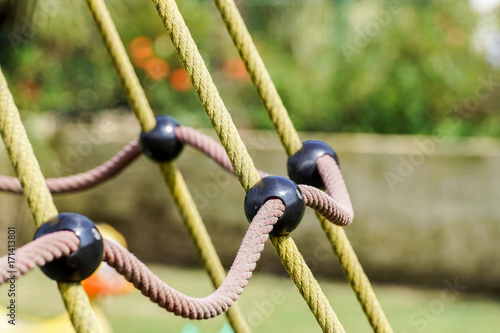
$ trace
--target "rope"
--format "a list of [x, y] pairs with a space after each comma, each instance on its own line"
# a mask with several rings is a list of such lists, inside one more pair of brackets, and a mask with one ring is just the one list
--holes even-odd
[[280, 138], [285, 150], [289, 156], [294, 154], [301, 148], [302, 144], [297, 133], [294, 128], [287, 111], [270, 76], [246, 26], [233, 0], [214, 0], [229, 33], [238, 51], [246, 66], [248, 72], [253, 82], [277, 133]]
[[[353, 248], [348, 239], [344, 229], [332, 225], [326, 221], [324, 217], [317, 214], [320, 223], [332, 246], [334, 252], [337, 256], [342, 267], [345, 275], [356, 295], [374, 331], [378, 333], [391, 333], [392, 329], [378, 301], [370, 282], [363, 269]], [[318, 170], [324, 181], [329, 193], [334, 195], [343, 190], [335, 186], [331, 179], [331, 172], [332, 168], [338, 168], [337, 164], [331, 156], [326, 155], [319, 158], [317, 162], [318, 166]]]
[[80, 241], [74, 232], [70, 231], [63, 231], [45, 235], [28, 243], [22, 247], [16, 250], [15, 274], [10, 273], [8, 262], [8, 256], [0, 257], [0, 285], [10, 279], [14, 276], [16, 279], [34, 269], [43, 266], [47, 263], [77, 251]]
[[[164, 178], [173, 196], [189, 234], [196, 248], [202, 263], [215, 287], [219, 287], [224, 279], [225, 271], [195, 205], [193, 198], [189, 192], [180, 172], [173, 163], [161, 163], [160, 167]], [[131, 103], [137, 117], [144, 131], [149, 130], [154, 127], [155, 122], [148, 121], [154, 118], [152, 111], [137, 78], [112, 20], [103, 1], [99, 0], [87, 0], [90, 9], [97, 24], [100, 33], [113, 60], [114, 65], [122, 80], [127, 97], [131, 101], [136, 101]], [[237, 303], [226, 312], [229, 323], [236, 333], [250, 333], [250, 329]]]
[[[294, 154], [302, 147], [301, 142], [266, 68], [255, 46], [243, 20], [233, 0], [214, 0], [229, 33], [244, 62], [252, 80], [262, 100], [277, 133], [289, 157]], [[375, 332], [391, 332], [392, 330], [378, 302], [372, 302], [369, 295], [375, 296], [368, 279], [361, 281], [361, 277], [365, 275], [361, 266], [346, 261], [338, 255], [341, 253], [348, 254], [347, 257], [357, 261], [356, 255], [344, 231], [335, 232], [336, 228], [326, 223], [328, 228], [324, 230], [334, 249], [343, 246], [341, 252], [335, 252], [350, 284], [362, 304], [371, 304], [378, 307], [377, 311], [369, 311], [363, 306], [366, 315]], [[361, 285], [371, 292], [365, 293], [358, 289]], [[333, 239], [338, 239], [340, 245], [333, 243]], [[377, 322], [382, 323], [382, 327], [372, 324]], [[326, 224], [320, 218], [321, 225]], [[372, 318], [376, 316], [381, 318]]]
[[[217, 290], [207, 297], [201, 298], [195, 298], [182, 294], [165, 283], [151, 271], [135, 256], [116, 242], [104, 238], [104, 253], [103, 260], [113, 267], [146, 296], [161, 307], [179, 316], [192, 319], [208, 319], [219, 315], [228, 310], [236, 301], [251, 277], [271, 231], [274, 225], [283, 214], [285, 209], [284, 204], [278, 199], [273, 199], [268, 201], [263, 205], [250, 224], [246, 234], [243, 239], [232, 266], [223, 282]], [[24, 274], [33, 269], [77, 250], [80, 242], [78, 236], [70, 231], [63, 231], [44, 236], [25, 245], [17, 250], [18, 276]], [[8, 255], [0, 258], [0, 285], [12, 278], [8, 271]]]
[[192, 319], [208, 319], [219, 315], [228, 309], [238, 298], [250, 278], [262, 251], [274, 224], [283, 213], [285, 207], [279, 199], [267, 201], [259, 211], [251, 223], [239, 249], [233, 264], [226, 278], [219, 288], [212, 294], [204, 298], [195, 298], [187, 296], [175, 290], [164, 283], [157, 277], [141, 262], [120, 245], [111, 242], [107, 242], [104, 254], [105, 260], [145, 295], [161, 307], [179, 316]]
[[88, 5], [107, 48], [111, 56], [112, 60], [120, 78], [124, 90], [131, 105], [131, 107], [139, 121], [142, 129], [145, 132], [152, 130], [155, 126], [156, 122], [153, 113], [131, 63], [111, 17], [103, 1], [101, 0], [87, 0]]
[[[112, 178], [121, 172], [137, 158], [142, 152], [138, 140], [134, 140], [126, 146], [117, 154], [112, 158], [99, 166], [86, 172], [71, 176], [55, 178], [50, 178], [44, 179], [49, 190], [53, 194], [58, 194], [78, 191], [90, 188], [102, 183]], [[22, 193], [22, 188], [18, 178], [0, 175], [0, 191], [15, 193]]]
[[231, 117], [224, 104], [213, 81], [193, 39], [182, 17], [174, 0], [153, 0], [159, 14], [183, 63], [200, 100], [218, 136], [228, 155], [236, 175], [245, 191], [249, 190], [260, 178], [254, 166], [253, 161], [240, 137]]
[[[258, 173], [243, 143], [229, 114], [222, 101], [191, 35], [177, 7], [174, 0], [153, 0], [159, 14], [184, 65], [193, 85], [228, 156], [235, 173], [245, 191], [252, 187], [259, 179]], [[310, 272], [302, 281], [303, 276], [299, 274], [291, 275], [293, 281], [302, 293], [304, 280], [314, 289], [311, 293], [303, 294], [304, 298], [320, 324], [324, 321], [323, 317], [333, 315], [333, 310], [328, 302], [318, 302], [319, 299], [327, 300], [304, 261], [289, 262], [293, 258], [286, 255], [290, 252], [294, 254], [294, 258], [301, 257], [296, 246], [289, 246], [285, 252], [278, 250], [279, 242], [272, 242], [283, 263], [292, 267], [294, 272]], [[293, 244], [293, 240], [288, 236], [285, 244]], [[323, 326], [323, 330], [328, 330], [330, 326]]]
[[[44, 179], [25, 130], [20, 118], [20, 115], [9, 90], [4, 76], [0, 68], [0, 131], [11, 163], [23, 189], [23, 192], [37, 227], [49, 220], [56, 217], [58, 213]], [[80, 284], [72, 284], [70, 289], [68, 284], [59, 283], [59, 287], [73, 326], [79, 332], [98, 332], [97, 322], [86, 295]]]
[[[326, 165], [326, 175], [325, 180], [331, 188], [337, 189], [331, 196], [314, 187], [305, 185], [298, 185], [304, 195], [306, 205], [316, 210], [329, 221], [341, 226], [349, 225], [352, 222], [354, 215], [350, 198], [341, 174], [340, 170], [333, 159], [334, 165], [330, 163]], [[175, 128], [175, 133], [178, 140], [195, 148], [216, 162], [227, 171], [234, 174], [232, 166], [226, 153], [221, 144], [217, 142], [208, 136], [190, 127], [179, 126]], [[268, 176], [270, 174], [257, 169], [259, 175], [262, 177]], [[321, 158], [326, 158], [331, 156], [327, 155]]]
[[[225, 275], [225, 271], [196, 206], [184, 180], [181, 173], [173, 163], [164, 163], [160, 165], [163, 175], [181, 215], [190, 236], [194, 243], [201, 261], [213, 284], [216, 288], [220, 286], [224, 280]], [[238, 304], [234, 304], [226, 313], [229, 322], [235, 333], [251, 332], [249, 327]]]
[[271, 238], [271, 241], [275, 247], [276, 252], [280, 258], [284, 266], [288, 273], [294, 281], [301, 294], [311, 310], [323, 332], [345, 332], [330, 304], [297, 248], [295, 243], [291, 237], [287, 235], [288, 236], [276, 237]]

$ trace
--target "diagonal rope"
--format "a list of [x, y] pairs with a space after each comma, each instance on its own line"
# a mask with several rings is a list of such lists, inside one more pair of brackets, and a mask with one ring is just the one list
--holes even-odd
[[232, 0], [214, 0], [229, 33], [241, 57], [256, 88], [258, 93], [262, 100], [275, 129], [288, 155], [292, 155], [300, 149], [302, 144], [297, 133], [294, 129], [292, 122], [284, 105], [258, 51], [234, 1]]
[[[192, 37], [180, 13], [174, 0], [153, 0], [158, 12], [184, 66], [211, 122], [228, 156], [234, 171], [243, 187], [246, 191], [259, 180], [259, 175], [249, 155], [229, 114], [222, 101]], [[277, 252], [285, 266], [290, 267], [289, 272], [295, 272], [290, 275], [322, 328], [324, 332], [344, 331], [339, 321], [332, 315], [334, 312], [322, 291], [312, 275], [304, 260], [298, 260], [301, 256], [291, 237], [286, 237], [273, 243]], [[331, 322], [336, 324], [332, 326], [323, 325]], [[306, 280], [309, 287], [302, 285]], [[280, 251], [280, 245], [287, 251]], [[326, 315], [332, 321], [324, 320]]]
[[169, 34], [181, 60], [182, 61], [200, 100], [217, 134], [229, 157], [234, 169], [236, 175], [245, 191], [248, 191], [260, 178], [254, 166], [253, 161], [248, 152], [232, 120], [230, 115], [223, 102], [193, 39], [174, 0], [153, 0], [159, 14]]
[[[57, 216], [58, 212], [48, 189], [24, 127], [21, 121], [19, 112], [7, 85], [4, 75], [0, 68], [0, 131], [10, 160], [21, 185], [28, 205], [37, 227], [41, 226], [45, 222]], [[58, 283], [64, 303], [76, 332], [99, 332], [95, 315], [90, 306], [88, 298], [80, 283]]]
[[320, 287], [296, 246], [291, 237], [289, 235], [280, 237], [272, 237], [271, 241], [275, 247], [275, 250], [282, 262], [285, 268], [294, 281], [299, 291], [307, 303], [312, 313], [314, 313], [317, 321], [323, 332], [345, 332], [335, 313], [330, 305], [328, 300], [322, 291]]
[[[356, 295], [374, 331], [382, 333], [391, 333], [392, 329], [385, 315], [368, 278], [364, 271], [354, 250], [348, 239], [344, 229], [334, 226], [317, 213], [317, 216], [324, 231], [332, 246], [334, 252], [337, 256], [345, 275]], [[337, 192], [344, 190], [336, 185], [331, 180], [332, 175], [331, 170], [339, 167], [331, 156], [325, 155], [317, 160], [318, 170], [323, 179], [328, 191], [331, 195], [341, 195]]]
[[[160, 169], [174, 199], [190, 236], [197, 250], [199, 257], [213, 284], [217, 288], [223, 283], [225, 271], [191, 195], [180, 172], [174, 163], [160, 163]], [[102, 0], [86, 0], [100, 33], [109, 52], [121, 79], [128, 99], [130, 100], [135, 113], [144, 131], [152, 129], [156, 123], [153, 113], [124, 48], [107, 8]], [[229, 323], [236, 333], [247, 333], [251, 331], [237, 303], [226, 312]]]
[[[302, 144], [265, 66], [254, 44], [246, 26], [233, 0], [214, 0], [229, 33], [237, 49], [247, 68], [253, 83], [256, 87], [277, 133], [288, 155], [293, 155], [301, 148]], [[344, 231], [319, 219], [322, 225], [328, 225], [328, 228], [323, 228], [336, 254], [349, 282], [361, 304], [371, 304], [370, 308], [363, 306], [366, 315], [375, 332], [392, 332], [390, 325], [376, 298], [370, 283], [357, 259], [356, 255]]]

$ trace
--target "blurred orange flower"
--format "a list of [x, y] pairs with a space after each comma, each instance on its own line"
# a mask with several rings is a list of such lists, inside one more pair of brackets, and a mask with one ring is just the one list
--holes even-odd
[[172, 71], [169, 81], [173, 89], [177, 91], [182, 92], [188, 91], [191, 87], [191, 83], [188, 74], [184, 68], [179, 68]]
[[164, 60], [160, 58], [156, 57], [155, 57], [148, 59], [145, 64], [144, 69], [146, 72], [147, 76], [153, 80], [157, 81], [161, 81], [167, 77], [169, 73], [169, 67], [168, 63]]
[[153, 42], [149, 37], [145, 36], [137, 36], [131, 41], [129, 46], [132, 59], [134, 65], [140, 68], [144, 68], [148, 59], [153, 55]]
[[227, 75], [232, 78], [237, 79], [246, 79], [248, 78], [248, 74], [244, 63], [241, 58], [237, 57], [235, 57], [230, 59], [226, 62], [224, 70]]

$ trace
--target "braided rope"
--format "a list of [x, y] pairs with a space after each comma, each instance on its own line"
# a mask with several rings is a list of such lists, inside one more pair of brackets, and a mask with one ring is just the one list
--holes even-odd
[[[112, 158], [99, 166], [86, 172], [65, 177], [53, 178], [49, 178], [45, 179], [46, 185], [52, 194], [57, 194], [66, 193], [88, 189], [108, 180], [120, 173], [136, 159], [140, 156], [142, 152], [138, 140], [134, 140], [126, 146]], [[0, 191], [15, 193], [22, 193], [22, 188], [18, 178], [0, 175]]]
[[[214, 287], [220, 286], [224, 279], [225, 271], [223, 266], [197, 209], [193, 199], [183, 179], [182, 175], [174, 163], [161, 163], [160, 169], [179, 210], [189, 234], [197, 250], [201, 261], [211, 280]], [[122, 83], [128, 99], [130, 100], [135, 113], [144, 131], [150, 130], [155, 124], [152, 111], [137, 78], [112, 20], [103, 1], [99, 0], [87, 0], [91, 11], [117, 71], [122, 79]], [[247, 333], [251, 331], [237, 303], [226, 312], [229, 323], [236, 333]]]
[[120, 245], [107, 241], [103, 259], [113, 267], [145, 295], [161, 307], [179, 316], [192, 319], [208, 319], [219, 315], [225, 311], [236, 301], [251, 277], [264, 246], [265, 241], [269, 238], [269, 233], [278, 219], [283, 214], [285, 207], [279, 199], [273, 199], [265, 203], [254, 218], [248, 229], [239, 249], [233, 264], [221, 286], [212, 294], [204, 298], [194, 298], [183, 294], [175, 290], [164, 283], [157, 277], [141, 262]]
[[323, 332], [345, 332], [335, 313], [330, 305], [328, 300], [322, 291], [320, 286], [314, 277], [291, 237], [288, 235], [280, 237], [272, 237], [271, 240], [279, 257], [288, 273], [294, 281], [300, 293], [310, 308]]
[[[232, 266], [219, 288], [209, 296], [202, 298], [195, 298], [182, 294], [165, 283], [151, 271], [135, 256], [116, 242], [104, 238], [104, 249], [103, 260], [113, 267], [146, 296], [161, 307], [179, 316], [192, 319], [208, 319], [219, 315], [228, 310], [236, 301], [251, 277], [265, 244], [274, 225], [283, 214], [286, 206], [278, 199], [271, 199], [264, 204], [253, 219], [243, 239]], [[62, 231], [40, 237], [17, 250], [17, 274], [10, 275], [7, 256], [0, 258], [0, 285], [11, 279], [26, 273], [30, 270], [78, 250], [80, 242], [78, 236], [70, 231]], [[63, 290], [71, 290], [73, 286], [68, 284]]]
[[276, 131], [288, 155], [292, 155], [300, 149], [302, 144], [297, 133], [294, 129], [291, 120], [283, 103], [258, 51], [234, 1], [232, 0], [214, 0], [229, 33], [238, 51], [246, 66], [248, 72], [266, 109]]
[[[328, 164], [327, 169], [327, 176], [324, 181], [328, 183], [329, 187], [337, 189], [331, 196], [320, 190], [314, 187], [306, 185], [298, 185], [304, 195], [306, 205], [316, 210], [329, 221], [341, 226], [349, 225], [352, 222], [354, 215], [350, 198], [338, 166], [334, 165]], [[195, 148], [216, 162], [227, 171], [234, 174], [229, 158], [221, 144], [217, 142], [208, 136], [190, 127], [179, 126], [175, 128], [175, 133], [178, 140]], [[262, 178], [270, 175], [263, 171], [257, 170]]]
[[[331, 244], [334, 252], [337, 256], [342, 267], [345, 275], [356, 295], [374, 331], [378, 333], [391, 333], [392, 329], [388, 320], [380, 305], [368, 278], [364, 271], [354, 250], [348, 239], [344, 229], [337, 227], [326, 221], [324, 217], [317, 214], [321, 225]], [[327, 154], [318, 159], [317, 163], [319, 172], [323, 179], [328, 191], [332, 196], [337, 195], [344, 190], [340, 186], [336, 186], [336, 183], [332, 181], [332, 170], [338, 169], [337, 164], [333, 158]]]
[[179, 56], [182, 61], [200, 100], [218, 136], [228, 155], [235, 172], [243, 188], [248, 191], [260, 178], [254, 166], [253, 161], [240, 137], [231, 117], [222, 100], [207, 68], [189, 31], [182, 17], [174, 0], [153, 0], [159, 14], [170, 36]]
[[[260, 96], [277, 133], [289, 157], [296, 153], [302, 145], [298, 135], [293, 125], [265, 66], [254, 44], [246, 26], [233, 0], [214, 0], [229, 33], [244, 62], [252, 80]], [[343, 246], [341, 252], [335, 252], [350, 284], [362, 304], [370, 304], [378, 309], [369, 310], [363, 306], [366, 315], [375, 332], [391, 332], [392, 330], [379, 303], [369, 300], [375, 296], [370, 283], [359, 264], [355, 264], [345, 260], [347, 258], [357, 261], [357, 257], [344, 231], [340, 230], [336, 233], [336, 228], [320, 218], [321, 224], [329, 225], [327, 229], [323, 228], [334, 249]], [[366, 293], [356, 289], [362, 285], [370, 293]], [[346, 257], [340, 258], [340, 253], [345, 253]], [[374, 325], [377, 321], [382, 326]], [[334, 243], [335, 238], [339, 241]], [[377, 318], [371, 316], [379, 316]]]
[[156, 122], [153, 113], [131, 63], [111, 17], [102, 0], [86, 0], [89, 7], [106, 46], [111, 56], [114, 65], [120, 78], [124, 90], [131, 105], [131, 107], [139, 121], [142, 129], [145, 132], [152, 130], [155, 126]]
[[[46, 185], [45, 181], [21, 120], [20, 115], [9, 90], [4, 76], [0, 68], [0, 131], [11, 163], [23, 189], [23, 192], [37, 227], [54, 217], [58, 214], [51, 195]], [[95, 315], [90, 306], [89, 301], [80, 283], [72, 284], [58, 283], [67, 310], [73, 325], [78, 332], [99, 332]]]
[[13, 270], [8, 268], [8, 255], [0, 258], [0, 285], [13, 277], [18, 278], [32, 270], [54, 260], [70, 254], [76, 251], [80, 243], [78, 236], [73, 231], [62, 231], [60, 232], [48, 234], [30, 242], [24, 246], [16, 250], [16, 255], [15, 270], [13, 274], [9, 272]]
[[[180, 13], [174, 0], [153, 0], [158, 12], [189, 75], [192, 83], [227, 154], [235, 173], [246, 192], [260, 179], [257, 171], [243, 143], [229, 114], [222, 101], [191, 35]], [[281, 242], [272, 242], [283, 263], [293, 268], [288, 272], [304, 272], [305, 275], [299, 274], [290, 275], [325, 332], [329, 332], [331, 327], [322, 325], [325, 316], [331, 317], [333, 310], [323, 294], [304, 260], [295, 260], [301, 256], [293, 241], [290, 237], [286, 237], [286, 251], [279, 251], [278, 247]], [[310, 287], [306, 288], [302, 285], [306, 280]], [[341, 327], [340, 323], [334, 327]], [[294, 253], [293, 257], [287, 254]]]

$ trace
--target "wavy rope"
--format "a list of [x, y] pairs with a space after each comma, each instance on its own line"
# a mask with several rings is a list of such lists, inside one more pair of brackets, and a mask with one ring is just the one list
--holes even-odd
[[[236, 174], [245, 192], [259, 180], [259, 175], [243, 143], [229, 114], [222, 101], [191, 35], [177, 7], [175, 0], [153, 0], [158, 12], [189, 75], [192, 83], [229, 158]], [[283, 262], [290, 266], [294, 272], [304, 272], [304, 277], [300, 274], [291, 275], [293, 280], [319, 323], [326, 322], [323, 318], [332, 314], [333, 310], [328, 302], [323, 302], [326, 298], [312, 275], [306, 273], [310, 271], [305, 262], [300, 260], [292, 262], [289, 261], [301, 256], [293, 241], [289, 236], [285, 241], [287, 251], [278, 251], [279, 242], [273, 242], [277, 252]], [[306, 278], [310, 288], [305, 288], [302, 284], [305, 280], [301, 279]], [[331, 327], [323, 325], [323, 331], [328, 332]], [[335, 327], [341, 327], [337, 320]], [[294, 253], [294, 258], [286, 255]]]
[[[288, 155], [293, 155], [301, 148], [302, 144], [275, 87], [255, 46], [244, 22], [233, 0], [214, 0], [229, 33], [245, 64], [255, 86], [263, 102], [276, 131]], [[370, 284], [360, 265], [345, 261], [349, 258], [357, 261], [357, 257], [344, 231], [332, 226], [320, 219], [321, 224], [329, 225], [327, 229], [323, 228], [334, 250], [343, 246], [341, 252], [335, 251], [349, 282], [362, 304], [371, 304], [378, 309], [373, 311], [363, 308], [375, 332], [393, 332], [378, 302], [373, 302], [369, 299], [374, 293]], [[368, 294], [357, 288], [362, 285], [367, 290], [372, 290]], [[344, 253], [347, 257], [340, 257], [340, 253]], [[382, 326], [372, 324], [380, 322]], [[339, 243], [333, 243], [336, 238]]]
[[[4, 76], [0, 68], [0, 131], [11, 163], [23, 189], [23, 192], [37, 227], [57, 216], [58, 213], [39, 166], [21, 120], [20, 115], [9, 90]], [[89, 301], [80, 283], [59, 283], [59, 288], [72, 323], [77, 332], [99, 332], [95, 315], [90, 306]]]
[[235, 172], [243, 188], [248, 191], [260, 178], [255, 168], [252, 160], [222, 100], [207, 68], [189, 31], [182, 17], [174, 0], [153, 0], [159, 14], [170, 36], [179, 56], [182, 61], [200, 100], [218, 136], [228, 155]]
[[107, 241], [103, 260], [113, 267], [145, 295], [161, 307], [179, 316], [192, 319], [208, 319], [219, 315], [227, 310], [236, 301], [251, 277], [264, 246], [265, 241], [269, 238], [269, 233], [278, 219], [283, 213], [285, 208], [280, 199], [274, 199], [266, 202], [259, 211], [252, 221], [242, 242], [233, 264], [221, 286], [212, 294], [203, 298], [196, 298], [184, 295], [165, 284], [157, 277], [141, 262], [120, 245]]
[[[181, 293], [166, 284], [147, 268], [147, 266], [125, 248], [113, 241], [104, 239], [104, 251], [103, 260], [113, 267], [146, 296], [163, 308], [179, 316], [192, 319], [208, 319], [219, 315], [228, 310], [236, 301], [250, 279], [263, 250], [265, 244], [274, 225], [283, 214], [286, 206], [278, 199], [271, 199], [264, 204], [253, 219], [243, 239], [232, 266], [220, 287], [209, 296], [202, 298], [194, 298]], [[70, 254], [78, 249], [80, 242], [76, 234], [70, 231], [62, 231], [40, 237], [17, 250], [16, 256], [19, 269], [17, 275], [10, 275], [7, 256], [0, 258], [0, 285], [37, 267], [42, 266], [51, 261]]]
[[[215, 288], [220, 287], [226, 273], [194, 202], [180, 172], [174, 163], [162, 163], [160, 166], [163, 176], [176, 203], [185, 225], [199, 255], [201, 261]], [[87, 0], [88, 4], [101, 35], [112, 58], [116, 69], [122, 79], [122, 83], [127, 96], [131, 103], [144, 131], [150, 130], [156, 123], [151, 109], [137, 78], [113, 22], [105, 5], [102, 0]], [[251, 331], [237, 303], [226, 312], [229, 323], [236, 333], [247, 333]]]
[[[103, 164], [86, 172], [65, 177], [53, 178], [49, 178], [45, 179], [46, 184], [50, 192], [54, 194], [68, 193], [91, 188], [108, 180], [120, 173], [136, 159], [142, 152], [138, 140], [134, 140], [126, 146], [117, 154]], [[22, 188], [18, 178], [0, 175], [0, 191], [15, 193], [22, 193]]]

